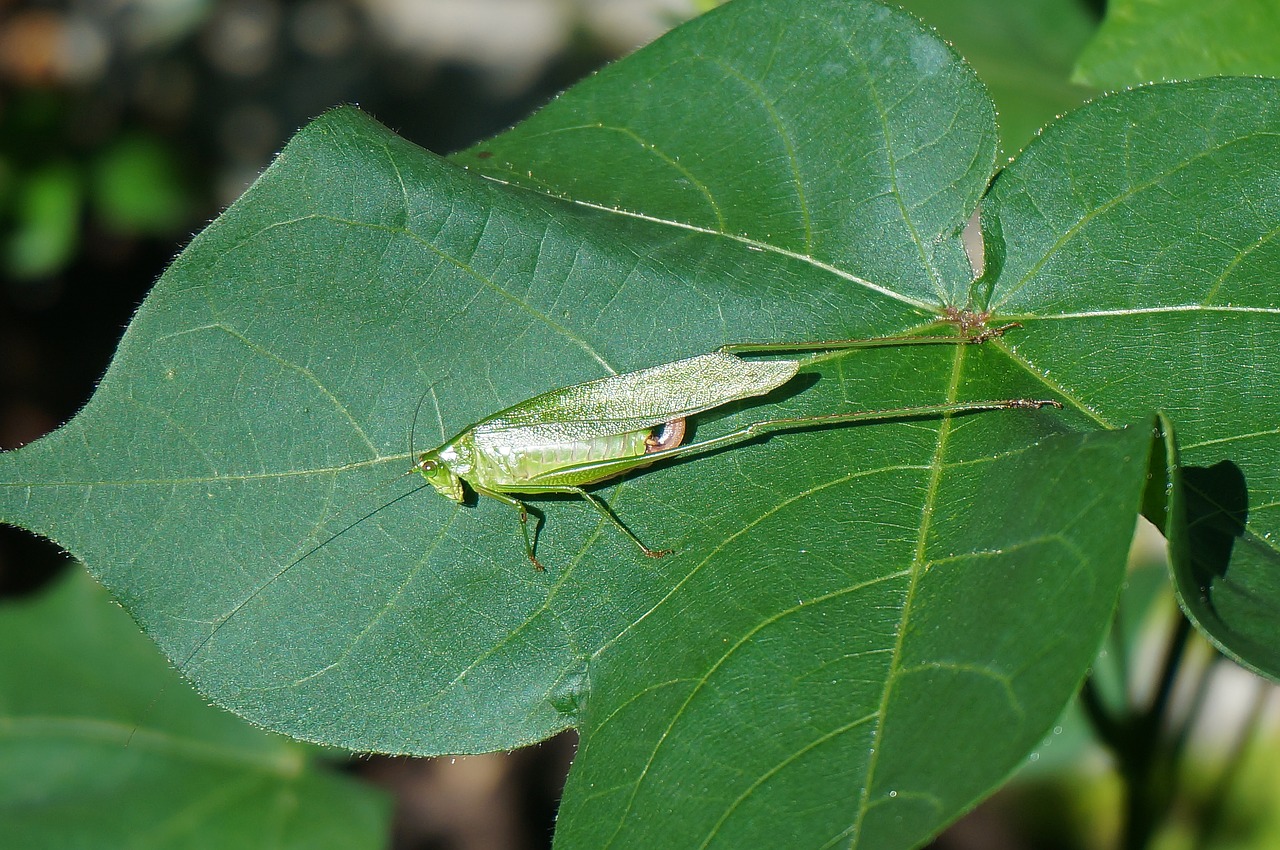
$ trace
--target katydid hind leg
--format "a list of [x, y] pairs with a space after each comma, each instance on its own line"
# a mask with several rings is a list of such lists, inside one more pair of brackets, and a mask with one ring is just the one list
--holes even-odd
[[679, 447], [666, 452], [654, 453], [648, 457], [657, 461], [666, 457], [677, 457], [684, 453], [703, 452], [757, 438], [774, 432], [843, 424], [862, 424], [880, 421], [910, 419], [996, 410], [1035, 410], [1047, 407], [1062, 409], [1062, 403], [1053, 400], [1007, 399], [947, 403], [896, 408], [771, 419], [751, 423], [733, 432]]
[[853, 424], [1000, 410], [1036, 410], [1046, 407], [1060, 409], [1064, 406], [1056, 400], [1014, 399], [947, 403], [875, 410], [764, 420], [750, 424], [737, 431], [725, 436], [743, 440], [778, 431], [827, 425]]
[[[778, 431], [797, 430], [828, 425], [855, 424], [995, 410], [1031, 410], [1049, 407], [1061, 409], [1062, 403], [1052, 400], [1008, 399], [952, 403], [763, 420], [749, 424], [729, 433], [644, 455], [644, 464], [725, 448]], [[633, 458], [588, 463], [557, 469], [557, 475], [591, 475], [596, 481], [630, 472], [638, 466]], [[547, 492], [569, 490], [565, 487], [546, 487]], [[534, 487], [524, 492], [538, 492]]]

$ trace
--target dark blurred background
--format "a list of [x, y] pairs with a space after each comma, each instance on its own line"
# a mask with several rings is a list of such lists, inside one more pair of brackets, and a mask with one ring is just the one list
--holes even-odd
[[[409, 140], [444, 155], [515, 123], [571, 83], [696, 13], [695, 0], [114, 0], [21, 3], [0, 1], [0, 449], [24, 445], [68, 420], [89, 398], [132, 314], [166, 265], [193, 235], [241, 193], [299, 127], [336, 104], [356, 104]], [[396, 847], [468, 849], [549, 847], [555, 808], [576, 740], [569, 734], [519, 753], [440, 760], [362, 758], [348, 767], [397, 796]], [[31, 592], [67, 567], [57, 548], [14, 529], [0, 526], [0, 595]]]

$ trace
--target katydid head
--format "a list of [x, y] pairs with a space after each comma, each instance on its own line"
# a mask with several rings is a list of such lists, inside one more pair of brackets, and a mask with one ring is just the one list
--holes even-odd
[[458, 503], [463, 503], [465, 498], [461, 479], [445, 463], [440, 456], [441, 449], [437, 449], [420, 454], [418, 462], [414, 466], [440, 494]]

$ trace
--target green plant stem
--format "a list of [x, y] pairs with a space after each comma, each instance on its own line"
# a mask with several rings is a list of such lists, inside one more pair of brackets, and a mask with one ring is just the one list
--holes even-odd
[[1097, 737], [1107, 749], [1114, 751], [1118, 750], [1121, 726], [1115, 716], [1106, 707], [1093, 677], [1091, 674], [1083, 683], [1080, 696], [1082, 707]]
[[1167, 811], [1172, 800], [1176, 770], [1174, 747], [1163, 745], [1162, 733], [1166, 725], [1166, 715], [1175, 682], [1184, 657], [1191, 632], [1190, 622], [1184, 617], [1179, 616], [1169, 640], [1161, 670], [1151, 701], [1145, 709], [1132, 713], [1121, 722], [1120, 736], [1115, 749], [1119, 771], [1124, 781], [1126, 794], [1122, 846], [1125, 850], [1144, 850]]

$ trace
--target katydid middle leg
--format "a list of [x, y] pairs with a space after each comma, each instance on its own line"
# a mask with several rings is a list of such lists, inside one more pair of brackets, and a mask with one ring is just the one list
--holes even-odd
[[[555, 485], [529, 485], [522, 487], [520, 492], [527, 495], [554, 495], [571, 494], [577, 496], [592, 506], [598, 513], [612, 524], [638, 547], [647, 557], [660, 558], [672, 553], [670, 549], [655, 550], [645, 545], [608, 507], [602, 500], [578, 486], [559, 484]], [[486, 493], [508, 503], [515, 503], [523, 510], [524, 506], [516, 500], [506, 496], [494, 493]], [[537, 566], [537, 561], [530, 550], [530, 557]], [[660, 453], [654, 453], [655, 458]]]
[[575, 493], [594, 507], [601, 515], [607, 519], [625, 535], [637, 545], [646, 556], [653, 558], [660, 558], [672, 553], [671, 549], [653, 550], [648, 547], [629, 529], [624, 525], [600, 499], [580, 487], [566, 487], [565, 491]]

